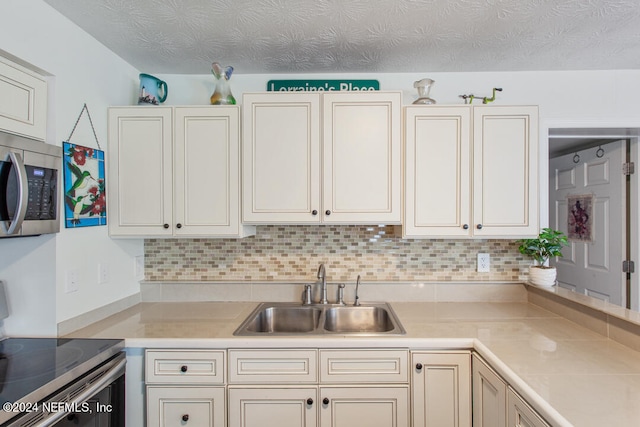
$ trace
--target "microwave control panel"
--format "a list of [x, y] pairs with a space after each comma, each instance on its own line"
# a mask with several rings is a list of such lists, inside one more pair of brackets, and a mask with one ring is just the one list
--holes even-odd
[[25, 220], [52, 220], [56, 219], [57, 171], [53, 169], [28, 165], [26, 166], [28, 185], [28, 199], [27, 210]]

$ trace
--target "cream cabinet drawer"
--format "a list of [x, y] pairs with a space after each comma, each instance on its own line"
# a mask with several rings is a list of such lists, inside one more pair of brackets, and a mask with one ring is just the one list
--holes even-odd
[[408, 382], [408, 350], [320, 350], [320, 383], [401, 383]]
[[229, 380], [230, 384], [239, 383], [272, 383], [276, 384], [304, 382], [317, 382], [317, 350], [274, 350], [268, 349], [266, 350], [229, 350]]
[[221, 350], [146, 350], [145, 355], [146, 366], [145, 371], [146, 383], [151, 384], [155, 383], [216, 384], [224, 384], [224, 362], [225, 352]]
[[169, 387], [149, 386], [147, 390], [147, 427], [175, 427], [192, 425], [206, 427], [223, 427], [225, 422], [225, 387], [187, 387], [173, 386]]

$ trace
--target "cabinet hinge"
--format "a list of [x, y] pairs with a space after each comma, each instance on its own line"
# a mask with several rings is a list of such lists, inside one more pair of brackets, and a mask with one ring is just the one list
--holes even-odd
[[633, 261], [629, 260], [624, 260], [622, 264], [622, 271], [625, 273], [634, 273], [635, 267], [635, 265]]
[[635, 166], [634, 162], [628, 162], [623, 164], [623, 175], [631, 175], [635, 173]]

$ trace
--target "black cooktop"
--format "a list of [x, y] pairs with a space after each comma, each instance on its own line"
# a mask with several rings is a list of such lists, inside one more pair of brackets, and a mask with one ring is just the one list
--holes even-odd
[[0, 405], [6, 402], [37, 402], [52, 393], [79, 378], [112, 357], [123, 349], [125, 343], [121, 340], [111, 339], [74, 339], [52, 338], [6, 338], [0, 342]]

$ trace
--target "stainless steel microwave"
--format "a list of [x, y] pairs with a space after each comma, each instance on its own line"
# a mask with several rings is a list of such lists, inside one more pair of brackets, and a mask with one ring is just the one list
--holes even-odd
[[14, 135], [0, 132], [0, 238], [46, 234], [59, 232], [60, 224], [58, 213], [58, 208], [62, 151], [61, 147], [56, 146]]

